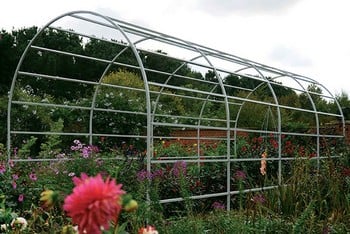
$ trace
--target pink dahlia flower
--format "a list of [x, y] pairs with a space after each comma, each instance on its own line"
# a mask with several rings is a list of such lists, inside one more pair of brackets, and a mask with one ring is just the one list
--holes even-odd
[[73, 179], [75, 186], [72, 193], [65, 198], [63, 208], [72, 219], [73, 223], [78, 224], [79, 231], [89, 233], [94, 233], [98, 234], [102, 233], [101, 228], [105, 230], [109, 230], [109, 222], [112, 221], [117, 222], [119, 214], [122, 208], [121, 203], [121, 195], [125, 193], [121, 188], [122, 184], [117, 185], [115, 179], [106, 178], [105, 182], [100, 174], [94, 177], [89, 177], [84, 173], [82, 173], [81, 178], [75, 177]]

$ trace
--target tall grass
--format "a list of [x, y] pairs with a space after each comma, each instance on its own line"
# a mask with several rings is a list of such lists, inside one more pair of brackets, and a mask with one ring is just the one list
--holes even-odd
[[[262, 204], [251, 206], [246, 205], [244, 211], [242, 208], [228, 212], [222, 211], [215, 211], [209, 214], [199, 214], [183, 217], [173, 218], [167, 222], [161, 223], [159, 229], [161, 233], [263, 233], [350, 233], [350, 175], [343, 172], [349, 170], [350, 166], [348, 156], [341, 159], [332, 159], [324, 160], [317, 166], [317, 160], [296, 158], [290, 166], [291, 170], [289, 176], [285, 175], [283, 179], [283, 185], [274, 190], [265, 191], [264, 196], [267, 200]], [[248, 205], [253, 195], [247, 197], [245, 203]]]

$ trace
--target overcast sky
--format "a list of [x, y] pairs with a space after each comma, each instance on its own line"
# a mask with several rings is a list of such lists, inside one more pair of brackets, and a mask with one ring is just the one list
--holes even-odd
[[18, 0], [16, 1], [6, 1], [6, 4], [2, 4], [0, 16], [0, 28], [9, 31], [25, 27], [36, 26], [41, 27], [54, 18], [68, 12], [78, 10], [89, 10], [138, 25], [212, 48], [220, 50], [261, 63], [309, 77], [318, 81], [325, 86], [334, 94], [339, 94], [343, 91], [350, 95], [350, 25], [350, 0], [344, 0], [226, 0], [118, 0], [59, 0], [53, 1], [45, 0]]

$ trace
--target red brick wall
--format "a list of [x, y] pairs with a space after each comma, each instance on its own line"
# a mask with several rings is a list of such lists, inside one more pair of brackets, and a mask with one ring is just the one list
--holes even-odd
[[[223, 138], [222, 140], [226, 140], [226, 131], [222, 130], [215, 130], [208, 129], [204, 130], [200, 130], [200, 143], [213, 143], [221, 140], [219, 139], [218, 140], [212, 139], [204, 139], [207, 138]], [[197, 130], [177, 130], [172, 132], [171, 132], [170, 136], [178, 138], [183, 144], [192, 144], [197, 143], [197, 139], [181, 139], [187, 137], [196, 138], [197, 136]], [[321, 133], [330, 134], [342, 134], [342, 124], [341, 124], [335, 123], [337, 124], [328, 124], [320, 129]], [[346, 144], [350, 146], [350, 121], [346, 122], [345, 129], [345, 136]], [[239, 132], [238, 131], [238, 135], [247, 135], [247, 133]], [[233, 137], [233, 131], [230, 136]]]
[[350, 122], [347, 122], [345, 126], [345, 130], [346, 140], [347, 145], [350, 145]]
[[[204, 129], [200, 131], [200, 144], [205, 143], [205, 144], [218, 142], [219, 141], [226, 140], [227, 134], [227, 132], [223, 130]], [[182, 139], [187, 137], [192, 138], [196, 138], [197, 136], [197, 130], [178, 130], [171, 132], [170, 136], [178, 138], [177, 141], [179, 141], [183, 144], [193, 144], [197, 143], [197, 139]], [[239, 135], [247, 135], [247, 133], [240, 132]], [[231, 135], [232, 138], [234, 133], [234, 132], [232, 130]], [[219, 138], [217, 139], [205, 139], [207, 138]]]
[[[328, 132], [333, 130], [334, 131], [338, 134], [342, 134], [343, 129], [342, 128], [343, 126], [344, 125], [335, 123], [336, 124], [329, 123], [331, 124], [327, 124], [323, 129], [326, 129], [327, 131]], [[346, 121], [345, 126], [345, 140], [347, 145], [350, 145], [350, 121]]]

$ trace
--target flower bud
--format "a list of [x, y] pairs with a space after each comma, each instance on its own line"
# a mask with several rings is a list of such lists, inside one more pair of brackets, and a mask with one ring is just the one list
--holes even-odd
[[78, 228], [77, 226], [67, 225], [63, 227], [61, 233], [62, 234], [78, 234], [79, 232], [78, 233]]
[[25, 230], [28, 224], [26, 219], [22, 217], [18, 217], [14, 219], [13, 219], [11, 223], [11, 225], [12, 229], [19, 230]]
[[131, 212], [135, 211], [138, 207], [138, 204], [136, 200], [132, 199], [132, 196], [130, 194], [127, 194], [123, 195], [122, 199], [122, 203], [123, 209], [127, 212]]
[[49, 209], [53, 207], [57, 201], [59, 193], [52, 190], [46, 190], [41, 193], [40, 202], [42, 202], [42, 206], [47, 209]]
[[131, 212], [135, 211], [138, 207], [138, 204], [136, 200], [133, 199], [131, 200], [124, 206], [124, 210], [127, 212]]

